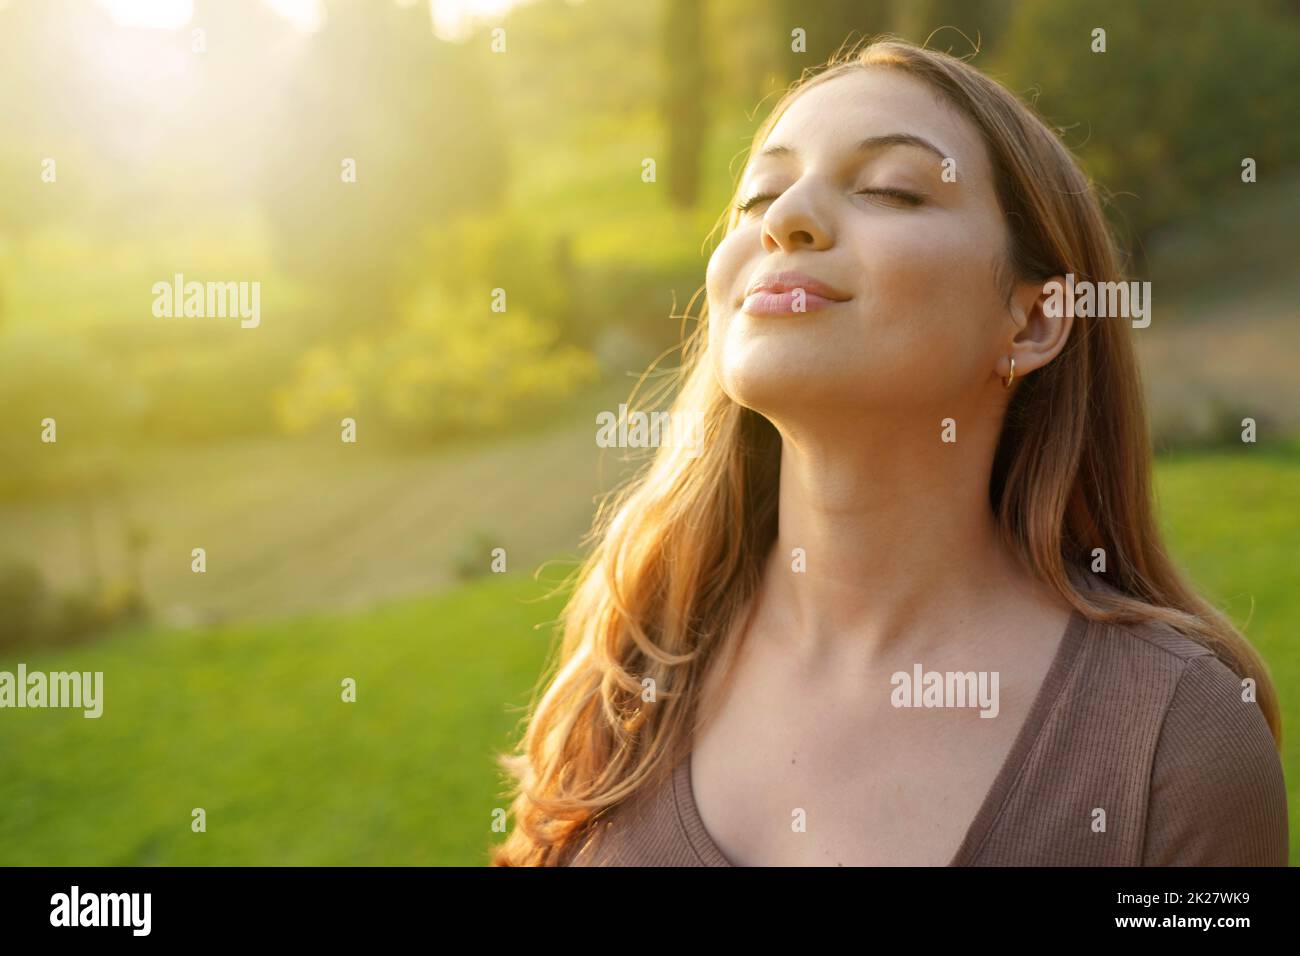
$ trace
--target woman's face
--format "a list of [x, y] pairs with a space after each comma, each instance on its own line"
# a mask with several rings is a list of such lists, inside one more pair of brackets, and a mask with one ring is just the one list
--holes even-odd
[[[897, 412], [908, 406], [954, 414], [969, 410], [969, 400], [998, 383], [996, 368], [1015, 329], [995, 269], [1005, 256], [1008, 234], [996, 196], [989, 159], [977, 129], [920, 81], [893, 69], [874, 68], [841, 76], [810, 89], [794, 101], [745, 170], [738, 201], [753, 201], [712, 255], [707, 272], [710, 349], [717, 378], [730, 397], [777, 420], [806, 408], [819, 413]], [[791, 269], [827, 286], [820, 297], [811, 281], [797, 277], [785, 284], [805, 292], [746, 294], [763, 277]]]

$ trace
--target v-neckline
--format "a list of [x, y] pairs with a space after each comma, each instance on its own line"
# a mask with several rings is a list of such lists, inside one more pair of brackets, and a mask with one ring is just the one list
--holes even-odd
[[[1073, 608], [1066, 628], [1054, 657], [1024, 721], [989, 790], [976, 813], [948, 867], [970, 866], [978, 855], [1022, 770], [1030, 751], [1066, 683], [1083, 643], [1089, 620]], [[702, 821], [694, 796], [691, 774], [691, 752], [673, 770], [672, 787], [678, 819], [691, 847], [704, 866], [723, 867], [734, 866], [716, 844]]]

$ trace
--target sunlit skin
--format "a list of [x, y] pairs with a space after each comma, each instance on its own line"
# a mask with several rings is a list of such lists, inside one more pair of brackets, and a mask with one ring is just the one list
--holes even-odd
[[[768, 195], [747, 210], [715, 251], [707, 271], [711, 362], [724, 391], [773, 422], [782, 437], [779, 526], [733, 685], [708, 675], [703, 706], [717, 710], [697, 735], [691, 775], [703, 822], [724, 853], [736, 864], [946, 864], [956, 852], [1028, 712], [1069, 620], [1069, 606], [1017, 563], [998, 537], [987, 493], [995, 447], [1010, 392], [1003, 384], [1014, 355], [1017, 381], [1052, 361], [1067, 341], [1072, 320], [1043, 314], [1043, 280], [1017, 283], [1008, 302], [994, 267], [1004, 258], [1009, 230], [997, 200], [991, 162], [977, 128], [922, 83], [896, 71], [877, 68], [835, 79], [801, 94], [764, 142], [795, 151], [750, 159], [737, 198]], [[970, 710], [918, 712], [891, 708], [889, 676], [918, 662], [933, 670], [998, 670], [1001, 713], [991, 721]], [[848, 297], [805, 313], [751, 314], [742, 309], [747, 288], [765, 273], [787, 269], [805, 272]], [[933, 146], [883, 145], [854, 150], [863, 139], [898, 136], [919, 137]], [[791, 832], [793, 808], [809, 813], [808, 833]], [[956, 443], [940, 440], [945, 418], [956, 420]], [[796, 547], [806, 553], [806, 573], [791, 570]], [[942, 179], [944, 158], [955, 160], [955, 183]], [[918, 201], [863, 190], [894, 190], [918, 197]]]

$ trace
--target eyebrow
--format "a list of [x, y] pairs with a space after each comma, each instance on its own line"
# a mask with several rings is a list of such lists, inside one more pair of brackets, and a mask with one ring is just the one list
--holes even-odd
[[[930, 151], [944, 160], [950, 157], [929, 141], [917, 135], [899, 132], [870, 137], [862, 140], [853, 148], [852, 152], [859, 153], [897, 146], [908, 146], [917, 147]], [[778, 157], [797, 158], [798, 152], [795, 148], [782, 145], [773, 145], [762, 150], [755, 158]]]

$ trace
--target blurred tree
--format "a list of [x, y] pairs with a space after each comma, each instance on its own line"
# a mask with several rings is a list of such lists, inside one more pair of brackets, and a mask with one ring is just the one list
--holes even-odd
[[722, 42], [714, 43], [709, 64], [711, 72], [709, 88], [716, 93], [715, 115], [727, 107], [739, 107], [748, 115], [761, 98], [784, 83], [785, 58], [783, 51], [788, 45], [775, 26], [777, 6], [785, 0], [715, 0], [707, 5], [709, 20], [704, 29]]
[[[508, 167], [504, 137], [484, 64], [471, 47], [441, 42], [431, 34], [427, 10], [374, 3], [338, 2], [329, 4], [326, 25], [303, 52], [279, 111], [279, 147], [269, 151], [261, 181], [263, 200], [277, 232], [277, 254], [293, 274], [331, 292], [336, 322], [348, 329], [392, 320], [408, 276], [419, 267], [414, 245], [419, 233], [461, 210], [491, 206], [506, 191]], [[355, 182], [345, 181], [344, 160], [355, 160]]]
[[698, 199], [701, 156], [707, 134], [707, 119], [705, 114], [707, 81], [706, 45], [703, 35], [704, 16], [702, 6], [695, 0], [664, 0], [664, 21], [661, 39], [663, 62], [664, 90], [662, 98], [662, 116], [668, 139], [666, 176], [670, 202], [680, 207], [693, 207]]
[[940, 49], [963, 58], [977, 50], [986, 54], [997, 49], [1009, 25], [1011, 10], [1010, 0], [910, 0], [901, 3], [896, 0], [895, 29], [899, 36], [934, 49]]
[[[785, 72], [788, 78], [795, 79], [807, 68], [818, 66], [843, 47], [874, 36], [892, 31], [897, 26], [894, 5], [890, 0], [829, 0], [811, 5], [803, 0], [778, 0], [776, 14], [778, 39], [782, 46]], [[798, 28], [805, 31], [806, 52], [795, 51], [792, 31]]]
[[[516, 158], [523, 163], [534, 161], [536, 145], [588, 133], [603, 121], [624, 122], [631, 113], [655, 109], [662, 86], [659, 49], [655, 41], [662, 31], [663, 14], [657, 3], [629, 3], [622, 0], [592, 0], [576, 4], [568, 0], [543, 0], [514, 7], [507, 19], [509, 54], [491, 56], [492, 74], [499, 92], [499, 104]], [[485, 51], [487, 38], [475, 41]]]

